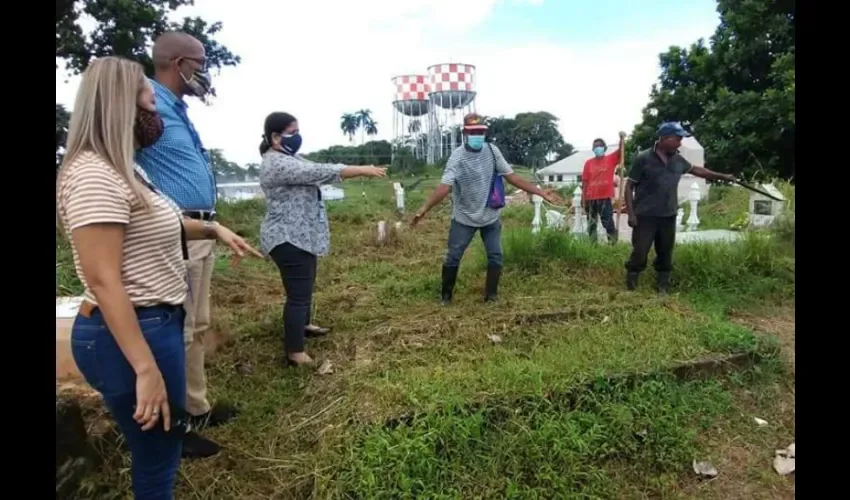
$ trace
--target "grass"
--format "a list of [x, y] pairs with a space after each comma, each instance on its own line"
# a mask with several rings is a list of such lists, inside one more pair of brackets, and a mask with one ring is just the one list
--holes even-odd
[[[212, 397], [238, 404], [242, 414], [231, 424], [205, 432], [227, 448], [215, 459], [183, 462], [177, 493], [180, 498], [616, 498], [668, 497], [771, 498], [793, 497], [793, 481], [775, 476], [763, 455], [793, 440], [793, 377], [771, 347], [777, 343], [730, 315], [785, 306], [794, 299], [794, 256], [786, 235], [793, 234], [793, 218], [775, 231], [754, 233], [734, 244], [689, 244], [675, 248], [674, 295], [659, 298], [650, 290], [651, 270], [637, 293], [622, 292], [623, 268], [630, 247], [595, 245], [555, 230], [530, 235], [531, 206], [505, 208], [503, 243], [505, 262], [499, 304], [481, 303], [485, 257], [481, 241], [475, 240], [462, 264], [454, 306], [442, 309], [436, 300], [450, 208], [449, 203], [431, 213], [414, 232], [404, 226], [390, 243], [378, 246], [374, 237], [378, 220], [399, 221], [388, 182], [354, 181], [346, 186], [347, 200], [329, 203], [333, 253], [320, 261], [315, 297], [315, 322], [334, 327], [334, 334], [308, 343], [308, 352], [333, 364], [334, 373], [326, 376], [281, 367], [282, 289], [276, 269], [269, 262], [252, 260], [231, 268], [225, 251], [218, 257], [213, 287], [214, 323], [208, 339], [219, 346], [207, 369]], [[108, 428], [98, 432], [105, 465], [82, 486], [80, 498], [124, 498], [129, 488], [128, 460]], [[673, 366], [753, 351], [764, 353], [764, 361], [742, 373], [723, 373], [691, 380], [672, 377]], [[255, 242], [264, 208], [258, 200], [220, 206], [221, 221]], [[703, 206], [700, 218], [709, 225], [745, 207], [746, 198], [732, 190]], [[67, 244], [57, 234], [57, 294], [80, 293]], [[690, 461], [701, 456], [717, 461], [732, 479], [703, 484], [690, 471]], [[440, 177], [431, 171], [415, 191], [406, 194], [409, 209], [417, 207]], [[752, 434], [752, 421], [741, 416], [755, 414], [777, 423]], [[101, 407], [88, 407], [89, 421], [104, 423]]]

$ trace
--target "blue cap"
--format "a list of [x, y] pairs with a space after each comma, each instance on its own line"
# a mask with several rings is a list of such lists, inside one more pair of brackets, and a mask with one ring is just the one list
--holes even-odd
[[660, 125], [657, 131], [657, 136], [660, 137], [670, 136], [689, 137], [692, 135], [686, 131], [679, 122], [665, 122]]

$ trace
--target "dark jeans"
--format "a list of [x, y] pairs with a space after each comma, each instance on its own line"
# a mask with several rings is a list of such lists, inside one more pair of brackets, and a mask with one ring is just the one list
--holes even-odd
[[592, 242], [597, 242], [597, 218], [600, 218], [603, 226], [607, 233], [609, 242], [616, 242], [618, 239], [618, 233], [615, 227], [613, 216], [613, 207], [611, 199], [607, 198], [606, 199], [588, 200], [589, 214], [588, 232]]
[[287, 242], [274, 248], [270, 254], [279, 269], [286, 294], [286, 300], [283, 313], [284, 321], [284, 337], [286, 353], [296, 353], [304, 351], [304, 340], [305, 328], [310, 322], [313, 292], [317, 269], [317, 256], [296, 247]]
[[488, 262], [488, 267], [502, 268], [501, 231], [501, 222], [498, 220], [490, 225], [478, 228], [469, 226], [459, 223], [453, 219], [451, 223], [448, 240], [448, 249], [443, 266], [450, 267], [459, 267], [462, 258], [476, 232], [479, 231], [486, 250]]
[[170, 500], [174, 498], [173, 493], [177, 471], [181, 460], [182, 442], [185, 428], [173, 425], [178, 416], [185, 413], [186, 389], [185, 349], [183, 337], [184, 308], [165, 305], [135, 309], [144, 338], [151, 350], [165, 383], [172, 416], [172, 430], [166, 433], [161, 424], [148, 431], [142, 431], [140, 426], [133, 418], [136, 402], [136, 375], [107, 326], [98, 308], [88, 318], [78, 315], [72, 329], [71, 341], [74, 360], [88, 383], [103, 396], [105, 403], [127, 443], [131, 456], [132, 486], [135, 500]]
[[654, 243], [656, 255], [654, 267], [657, 272], [670, 272], [672, 268], [672, 257], [676, 233], [676, 216], [667, 217], [637, 216], [637, 226], [633, 228], [632, 238], [633, 250], [625, 268], [630, 272], [639, 273], [646, 269], [648, 252]]

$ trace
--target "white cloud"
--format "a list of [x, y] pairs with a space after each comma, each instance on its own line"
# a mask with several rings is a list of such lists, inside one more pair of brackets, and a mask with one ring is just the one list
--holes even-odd
[[[478, 112], [489, 115], [512, 115], [518, 112], [546, 110], [561, 118], [561, 130], [566, 140], [581, 148], [599, 135], [613, 141], [619, 129], [629, 131], [638, 120], [651, 86], [658, 76], [657, 54], [673, 44], [689, 44], [701, 36], [709, 36], [715, 27], [713, 18], [676, 30], [652, 30], [645, 38], [592, 45], [559, 45], [535, 42], [509, 47], [469, 43], [470, 33], [486, 19], [499, 0], [386, 0], [286, 2], [266, 0], [198, 0], [196, 6], [179, 12], [225, 22], [218, 39], [243, 59], [237, 68], [226, 68], [213, 80], [219, 96], [209, 108], [190, 100], [190, 113], [207, 147], [221, 148], [229, 159], [242, 163], [257, 161], [263, 118], [271, 111], [289, 111], [299, 118], [306, 152], [346, 142], [338, 126], [341, 113], [369, 107], [381, 131], [378, 137], [388, 139], [392, 136], [392, 76], [409, 73], [424, 73], [430, 64], [463, 61], [477, 66]], [[72, 105], [77, 79], [62, 85], [63, 76], [57, 72], [57, 101]]]

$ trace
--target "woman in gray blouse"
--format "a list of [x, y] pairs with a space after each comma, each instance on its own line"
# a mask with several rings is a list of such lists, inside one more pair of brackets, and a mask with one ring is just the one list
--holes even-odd
[[321, 197], [320, 185], [334, 183], [353, 177], [386, 177], [386, 169], [370, 166], [347, 166], [339, 164], [318, 164], [296, 155], [302, 143], [297, 120], [287, 113], [276, 112], [268, 115], [265, 121], [263, 139], [260, 149], [262, 160], [260, 179], [266, 202], [266, 214], [261, 226], [260, 239], [262, 251], [270, 256], [279, 268], [286, 295], [284, 318], [286, 362], [291, 367], [314, 361], [304, 352], [304, 337], [327, 334], [328, 330], [309, 324], [318, 256], [328, 255], [330, 237], [325, 207]]

